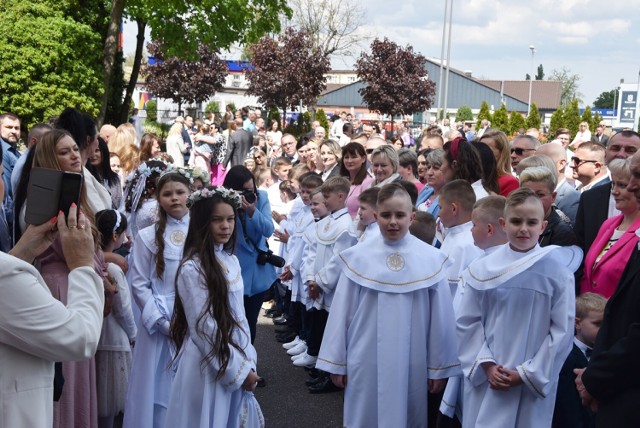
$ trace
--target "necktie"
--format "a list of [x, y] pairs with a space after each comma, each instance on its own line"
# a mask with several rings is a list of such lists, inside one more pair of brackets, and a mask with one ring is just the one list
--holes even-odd
[[587, 359], [591, 359], [590, 358], [592, 354], [592, 350], [591, 348], [587, 348], [585, 351], [585, 356], [586, 354]]

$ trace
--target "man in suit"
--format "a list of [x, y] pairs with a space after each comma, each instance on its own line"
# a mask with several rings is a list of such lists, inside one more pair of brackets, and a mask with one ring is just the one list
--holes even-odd
[[[598, 186], [581, 194], [580, 201], [576, 215], [576, 219], [574, 227], [579, 244], [586, 253], [596, 236], [602, 224], [606, 219], [621, 213], [615, 208], [615, 202], [611, 194], [611, 182]], [[640, 148], [640, 134], [633, 131], [623, 131], [610, 138], [605, 154], [605, 163], [609, 163], [612, 159], [625, 159], [635, 154]]]
[[294, 136], [290, 134], [284, 134], [281, 140], [282, 156], [285, 157], [291, 161], [293, 165], [299, 164], [299, 160], [297, 150], [297, 146], [298, 142]]
[[231, 166], [242, 165], [247, 156], [248, 153], [253, 144], [253, 136], [251, 132], [243, 128], [243, 120], [240, 118], [236, 118], [235, 122], [237, 129], [230, 134], [227, 146], [227, 152], [223, 164], [225, 166], [231, 161]]
[[600, 122], [596, 130], [596, 132], [592, 137], [592, 141], [598, 142], [599, 143], [606, 147], [608, 143], [609, 139], [609, 135], [608, 137], [604, 132], [607, 128], [605, 123], [604, 122]]
[[549, 143], [541, 146], [536, 153], [539, 155], [545, 155], [552, 159], [557, 168], [556, 173], [558, 183], [555, 190], [556, 194], [555, 205], [566, 215], [570, 218], [573, 224], [575, 223], [580, 197], [580, 193], [565, 179], [565, 172], [567, 163], [565, 150], [561, 144], [557, 143]]
[[[602, 325], [598, 334], [592, 356], [586, 369], [577, 371], [576, 386], [584, 404], [596, 412], [596, 427], [640, 427], [640, 413], [637, 408], [640, 401], [640, 372], [637, 367], [640, 356], [640, 285], [640, 251], [636, 248], [629, 260], [615, 292], [606, 305]], [[636, 198], [640, 203], [640, 154], [634, 154], [631, 160], [631, 176], [627, 190], [635, 193]], [[616, 140], [615, 136], [610, 141], [611, 146]]]

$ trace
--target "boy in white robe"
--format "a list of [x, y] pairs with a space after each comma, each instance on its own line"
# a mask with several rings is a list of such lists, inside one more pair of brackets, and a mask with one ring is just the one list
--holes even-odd
[[332, 302], [334, 293], [332, 288], [322, 288], [321, 284], [328, 282], [322, 279], [320, 283], [315, 278], [325, 278], [330, 274], [326, 269], [332, 257], [351, 247], [356, 243], [356, 239], [350, 232], [352, 220], [346, 207], [346, 200], [351, 186], [349, 180], [344, 177], [331, 177], [322, 186], [322, 193], [325, 199], [325, 206], [332, 213], [316, 224], [316, 238], [308, 250], [308, 257], [305, 261], [305, 270], [303, 276], [308, 287], [308, 298], [313, 301], [313, 309], [311, 315], [311, 328], [306, 357], [298, 365], [305, 361], [307, 366], [315, 364], [322, 340], [325, 327]]
[[501, 223], [510, 242], [471, 264], [464, 273], [465, 292], [462, 297], [457, 324], [457, 333], [464, 379], [464, 412], [463, 427], [551, 427], [559, 371], [571, 348], [575, 307], [573, 271], [581, 264], [582, 252], [576, 247], [538, 246], [537, 242], [546, 225], [542, 204], [531, 189], [520, 188], [509, 195]]
[[376, 215], [381, 235], [370, 242], [365, 253], [357, 246], [340, 253], [341, 273], [316, 368], [332, 373], [331, 378], [336, 386], [346, 387], [343, 425], [349, 427], [398, 427], [427, 425], [427, 390], [435, 392], [444, 388], [444, 379], [460, 372], [453, 329], [454, 322], [451, 297], [445, 273], [449, 265], [447, 257], [441, 252], [409, 234], [408, 230], [414, 215], [409, 195], [401, 185], [395, 183], [381, 187]]
[[501, 246], [508, 242], [506, 233], [500, 225], [499, 220], [504, 214], [506, 198], [498, 195], [490, 195], [478, 201], [474, 205], [472, 215], [472, 227], [471, 232], [475, 246], [484, 251], [484, 255], [490, 254]]

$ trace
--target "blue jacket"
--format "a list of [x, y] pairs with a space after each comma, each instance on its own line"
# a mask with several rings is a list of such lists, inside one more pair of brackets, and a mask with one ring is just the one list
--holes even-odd
[[[270, 237], [274, 231], [270, 205], [266, 191], [257, 190], [258, 198], [255, 211], [251, 218], [242, 210], [236, 219], [236, 226], [237, 234], [234, 252], [240, 263], [244, 287], [244, 295], [251, 296], [267, 290], [277, 278], [274, 266], [269, 264], [257, 265], [258, 252], [256, 247], [264, 251], [268, 250], [266, 239]], [[246, 230], [250, 243], [246, 240], [242, 225], [243, 219]]]

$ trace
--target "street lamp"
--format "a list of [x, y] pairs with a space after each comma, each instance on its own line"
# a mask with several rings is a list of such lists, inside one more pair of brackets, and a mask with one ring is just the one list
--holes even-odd
[[532, 83], [534, 76], [533, 77], [534, 63], [535, 46], [530, 44], [529, 48], [531, 51], [532, 56], [531, 59], [531, 70], [530, 79], [529, 92], [528, 107], [527, 116], [529, 116], [531, 108], [532, 87]]

